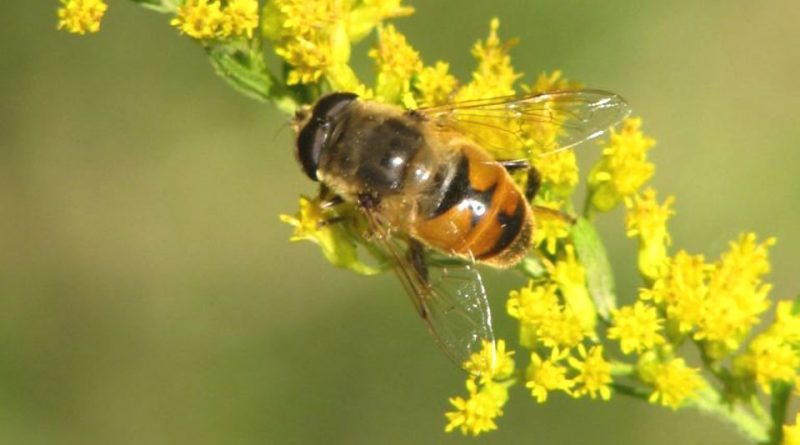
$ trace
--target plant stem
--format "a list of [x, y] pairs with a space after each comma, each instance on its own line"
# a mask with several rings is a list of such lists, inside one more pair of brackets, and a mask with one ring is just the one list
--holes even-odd
[[777, 445], [781, 443], [783, 439], [783, 425], [786, 420], [786, 410], [791, 392], [791, 385], [781, 382], [777, 382], [772, 385], [772, 396], [770, 406], [771, 422], [769, 442], [770, 445]]
[[700, 390], [697, 395], [687, 406], [693, 406], [702, 411], [711, 414], [732, 425], [742, 434], [757, 443], [774, 443], [769, 441], [770, 437], [767, 424], [765, 425], [740, 406], [732, 406], [724, 402], [717, 391], [707, 384], [704, 389]]

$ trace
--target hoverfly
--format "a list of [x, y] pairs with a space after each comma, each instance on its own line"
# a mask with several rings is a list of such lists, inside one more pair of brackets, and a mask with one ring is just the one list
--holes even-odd
[[[526, 153], [532, 140], [519, 134], [536, 134], [537, 128], [558, 136], [558, 151], [597, 137], [629, 115], [629, 105], [618, 95], [603, 91], [582, 89], [475, 100], [412, 110], [360, 99], [355, 93], [337, 92], [323, 96], [311, 107], [302, 108], [296, 113], [295, 125], [297, 132], [295, 155], [306, 175], [334, 198], [329, 202], [351, 202], [369, 223], [369, 241], [385, 252], [420, 316], [450, 359], [461, 366], [487, 342], [494, 343], [489, 304], [476, 263], [504, 269], [519, 263], [530, 247], [535, 221], [531, 203], [539, 184], [537, 172], [527, 161], [516, 159], [498, 160], [488, 152]], [[528, 189], [524, 192], [513, 182], [508, 170], [522, 167], [529, 169]], [[502, 140], [505, 147], [489, 147], [489, 140]], [[485, 137], [497, 133], [499, 138]]]

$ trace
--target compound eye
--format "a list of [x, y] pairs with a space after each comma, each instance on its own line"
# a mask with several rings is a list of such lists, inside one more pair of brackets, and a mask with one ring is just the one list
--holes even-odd
[[327, 94], [319, 100], [314, 107], [313, 113], [313, 117], [321, 119], [335, 119], [353, 100], [357, 99], [357, 95], [353, 93], [341, 92]]
[[296, 148], [296, 156], [307, 176], [314, 181], [318, 181], [317, 172], [321, 152], [329, 133], [330, 124], [324, 121], [313, 118], [303, 127], [298, 136]]

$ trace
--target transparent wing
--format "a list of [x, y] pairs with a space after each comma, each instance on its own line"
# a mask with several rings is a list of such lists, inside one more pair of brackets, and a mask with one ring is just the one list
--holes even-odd
[[394, 230], [382, 220], [379, 214], [366, 211], [373, 237], [372, 241], [385, 253], [421, 318], [443, 351], [454, 363], [462, 368], [472, 354], [480, 352], [485, 341], [494, 346], [490, 309], [481, 277], [473, 263], [454, 261], [450, 259], [437, 260], [417, 242]]
[[626, 101], [616, 94], [600, 90], [580, 89], [473, 100], [416, 110], [436, 124], [467, 135], [498, 157], [508, 159], [529, 157], [531, 153], [543, 154], [566, 149], [599, 136], [628, 116], [631, 110]]

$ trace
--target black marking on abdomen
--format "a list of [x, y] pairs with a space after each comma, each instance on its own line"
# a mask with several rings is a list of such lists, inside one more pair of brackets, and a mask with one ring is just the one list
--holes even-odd
[[[446, 183], [444, 177], [438, 185], [443, 192], [440, 200], [437, 205], [427, 216], [428, 219], [432, 219], [447, 212], [451, 208], [462, 201], [468, 195], [471, 190], [469, 176], [469, 161], [466, 156], [462, 156], [458, 163], [455, 175]], [[439, 171], [437, 178], [441, 173]]]
[[494, 256], [504, 251], [518, 236], [524, 225], [526, 212], [523, 203], [518, 201], [514, 213], [510, 215], [501, 211], [496, 216], [502, 230], [501, 234], [492, 248], [485, 252], [480, 254], [477, 258], [483, 260]]

